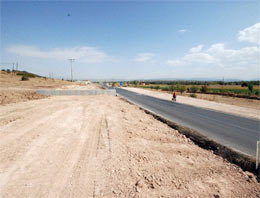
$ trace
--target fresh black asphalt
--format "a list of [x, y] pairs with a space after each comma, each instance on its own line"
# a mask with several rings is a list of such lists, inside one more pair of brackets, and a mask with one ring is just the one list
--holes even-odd
[[241, 152], [251, 156], [255, 156], [256, 152], [256, 141], [260, 139], [259, 124], [259, 120], [250, 119], [215, 111], [200, 108], [188, 105], [178, 103], [174, 103], [170, 101], [164, 100], [149, 96], [140, 94], [122, 89], [120, 88], [116, 88], [117, 93], [126, 98], [146, 109], [149, 110], [166, 118], [169, 120], [195, 130], [200, 133], [222, 144]]

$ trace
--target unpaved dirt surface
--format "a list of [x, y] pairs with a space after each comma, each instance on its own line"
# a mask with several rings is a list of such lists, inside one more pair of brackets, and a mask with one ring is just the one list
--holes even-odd
[[[242, 107], [235, 105], [235, 102], [233, 105], [229, 104], [220, 103], [212, 101], [205, 100], [203, 99], [193, 98], [185, 96], [177, 95], [177, 102], [198, 107], [214, 110], [236, 115], [244, 117], [252, 118], [260, 120], [260, 109]], [[138, 93], [147, 95], [159, 98], [161, 99], [170, 100], [172, 99], [172, 94], [159, 92], [145, 89], [128, 87], [123, 87], [123, 90], [124, 89]], [[260, 101], [257, 101], [259, 104], [260, 106]]]
[[18, 76], [14, 73], [9, 73], [1, 71], [0, 72], [0, 90], [12, 90], [14, 91], [18, 89], [21, 90], [32, 90], [39, 89], [56, 88], [65, 85], [69, 85], [72, 83], [71, 82], [55, 79], [55, 80], [47, 78], [41, 78], [37, 77], [33, 78], [29, 78], [29, 80], [25, 81], [21, 81], [21, 76]]
[[57, 96], [39, 100], [34, 100], [21, 103], [17, 103], [0, 106], [0, 197], [6, 198], [11, 197], [134, 197], [237, 197], [260, 197], [260, 186], [254, 175], [243, 171], [238, 167], [229, 163], [210, 151], [201, 149], [177, 131], [158, 121], [135, 106], [126, 102], [118, 97], [112, 96]]
[[30, 77], [28, 81], [21, 81], [21, 76], [18, 76], [14, 73], [9, 73], [1, 71], [0, 72], [0, 105], [3, 105], [11, 103], [23, 102], [25, 101], [45, 98], [48, 97], [43, 95], [35, 93], [37, 89], [76, 89], [81, 90], [98, 89], [102, 89], [101, 85], [91, 83], [81, 82], [83, 83], [75, 82], [70, 82], [56, 79], [40, 78], [39, 77], [31, 78]]
[[[260, 110], [260, 102], [259, 100], [251, 99], [242, 98], [226, 96], [216, 95], [210, 94], [206, 94], [196, 93], [198, 99], [200, 99], [217, 102], [218, 103], [222, 103], [232, 105], [249, 108], [252, 109], [256, 109]], [[190, 97], [190, 94], [185, 95], [189, 97]]]
[[28, 81], [21, 81], [21, 76], [17, 76], [16, 73], [9, 73], [1, 71], [0, 72], [0, 105], [3, 105], [11, 103], [23, 102], [25, 101], [46, 98], [46, 96], [39, 94], [35, 93], [37, 89], [47, 89], [54, 88], [71, 84], [70, 82], [59, 80], [54, 80], [46, 78], [38, 78], [40, 77], [31, 78], [30, 77]]
[[30, 100], [33, 100], [40, 99], [48, 97], [40, 94], [38, 94], [34, 91], [28, 90], [19, 90], [13, 91], [5, 90], [0, 90], [0, 105], [2, 105], [12, 103], [22, 102]]

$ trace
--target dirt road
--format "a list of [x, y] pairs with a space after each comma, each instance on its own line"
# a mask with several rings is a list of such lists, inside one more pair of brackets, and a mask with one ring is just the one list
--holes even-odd
[[135, 106], [127, 103], [117, 97], [109, 96], [61, 96], [0, 106], [0, 197], [127, 197], [259, 197], [260, 191], [260, 186], [252, 174], [244, 172], [236, 166], [229, 163], [208, 151], [201, 149], [179, 133], [140, 110]]

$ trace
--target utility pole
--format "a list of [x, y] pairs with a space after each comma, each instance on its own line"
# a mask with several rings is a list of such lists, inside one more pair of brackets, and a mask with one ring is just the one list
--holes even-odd
[[72, 59], [67, 59], [70, 61], [71, 65], [71, 82], [73, 82], [73, 75], [72, 62], [76, 60], [74, 59], [70, 58]]
[[18, 62], [16, 62], [16, 71], [18, 71]]

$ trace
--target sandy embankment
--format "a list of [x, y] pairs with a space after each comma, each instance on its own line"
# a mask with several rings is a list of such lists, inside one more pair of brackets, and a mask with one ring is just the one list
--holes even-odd
[[[260, 120], [260, 110], [258, 109], [247, 108], [234, 105], [225, 104], [216, 102], [199, 99], [183, 96], [178, 95], [177, 98], [177, 102], [198, 107], [214, 110], [236, 115], [244, 117], [252, 118]], [[172, 96], [171, 94], [158, 92], [139, 88], [125, 87], [122, 88], [124, 89], [138, 93], [147, 95], [167, 100], [171, 100]]]
[[71, 84], [70, 82], [59, 80], [54, 80], [46, 78], [41, 78], [37, 77], [33, 78], [29, 78], [29, 80], [25, 81], [21, 81], [22, 76], [15, 75], [17, 74], [15, 73], [11, 73], [0, 71], [0, 105], [5, 105], [11, 103], [15, 103], [22, 102], [30, 100], [33, 100], [45, 98], [47, 97], [36, 93], [37, 88], [38, 89], [48, 89]]
[[60, 96], [0, 106], [0, 197], [133, 197], [258, 197], [260, 192], [260, 186], [253, 175], [244, 172], [238, 167], [227, 162], [220, 157], [215, 155], [210, 151], [201, 149], [175, 130], [156, 120], [152, 116], [145, 113], [137, 107], [126, 102], [117, 97], [109, 96]]
[[1, 71], [0, 72], [0, 105], [5, 105], [5, 104], [22, 102], [30, 100], [42, 99], [48, 97], [40, 94], [35, 93], [37, 89], [76, 89], [81, 90], [98, 89], [102, 89], [101, 85], [91, 83], [87, 83], [83, 82], [82, 83], [76, 82], [70, 82], [62, 80], [57, 79], [39, 78], [40, 77], [31, 78], [30, 77], [28, 81], [21, 81], [21, 76], [18, 76], [14, 73], [9, 73]]

